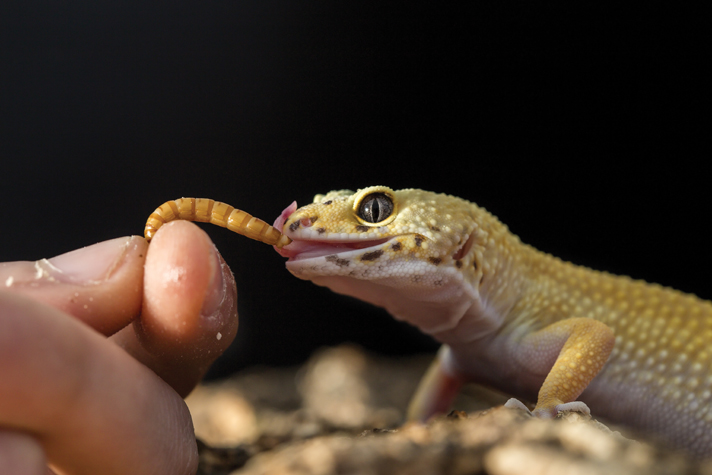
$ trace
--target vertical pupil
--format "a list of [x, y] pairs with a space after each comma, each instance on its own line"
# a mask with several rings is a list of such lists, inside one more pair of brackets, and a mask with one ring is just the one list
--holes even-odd
[[371, 202], [369, 215], [372, 217], [374, 223], [380, 221], [380, 212], [379, 201], [377, 198], [373, 198]]

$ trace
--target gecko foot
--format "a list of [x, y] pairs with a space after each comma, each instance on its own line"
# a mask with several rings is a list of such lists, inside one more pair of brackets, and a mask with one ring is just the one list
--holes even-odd
[[590, 409], [586, 404], [580, 401], [576, 401], [559, 404], [550, 409], [536, 409], [532, 411], [522, 402], [515, 398], [510, 398], [504, 405], [505, 408], [523, 410], [528, 414], [537, 417], [545, 419], [553, 418], [557, 415], [562, 412], [574, 411], [586, 415], [590, 415]]
[[584, 403], [580, 401], [574, 401], [568, 403], [560, 404], [555, 407], [556, 414], [563, 412], [570, 411], [578, 412], [585, 415], [590, 415], [590, 410], [588, 406]]

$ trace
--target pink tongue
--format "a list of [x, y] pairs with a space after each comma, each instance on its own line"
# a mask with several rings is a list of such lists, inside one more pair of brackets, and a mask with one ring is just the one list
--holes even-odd
[[293, 201], [288, 207], [283, 210], [279, 217], [278, 216], [272, 226], [281, 232], [284, 224], [292, 213], [297, 210], [297, 202]]
[[[285, 223], [289, 217], [297, 208], [297, 202], [293, 201], [288, 207], [284, 209], [280, 215], [276, 219], [273, 225], [273, 227], [282, 232]], [[284, 257], [290, 257], [289, 253], [286, 250], [278, 249], [275, 245], [274, 248], [278, 253]]]

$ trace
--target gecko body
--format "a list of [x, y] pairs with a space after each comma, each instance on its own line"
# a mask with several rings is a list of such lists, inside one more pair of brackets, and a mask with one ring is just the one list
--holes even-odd
[[598, 416], [657, 434], [671, 445], [701, 456], [712, 456], [712, 304], [689, 294], [645, 282], [593, 270], [565, 262], [525, 244], [489, 212], [463, 199], [414, 189], [396, 191], [378, 185], [355, 192], [344, 190], [316, 196], [311, 205], [286, 210], [274, 225], [294, 241], [277, 252], [288, 258], [287, 269], [298, 277], [385, 308], [393, 317], [409, 322], [444, 344], [422, 381], [409, 410], [409, 416], [420, 420], [447, 409], [463, 382], [472, 381], [491, 386], [528, 401], [536, 401], [535, 416], [552, 417], [562, 410], [591, 410]]

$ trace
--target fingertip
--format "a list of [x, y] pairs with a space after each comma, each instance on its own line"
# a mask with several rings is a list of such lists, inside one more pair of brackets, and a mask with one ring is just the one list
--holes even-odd
[[149, 246], [144, 279], [144, 302], [139, 327], [140, 336], [151, 353], [174, 354], [184, 358], [210, 361], [229, 344], [237, 329], [236, 294], [232, 274], [206, 233], [194, 224], [186, 221], [174, 221], [160, 228]]
[[144, 298], [141, 316], [141, 326], [147, 338], [166, 335], [170, 339], [182, 339], [196, 330], [197, 319], [193, 317], [199, 315], [212, 275], [212, 245], [206, 234], [196, 226], [186, 221], [174, 221], [160, 228], [149, 246], [144, 273]]

